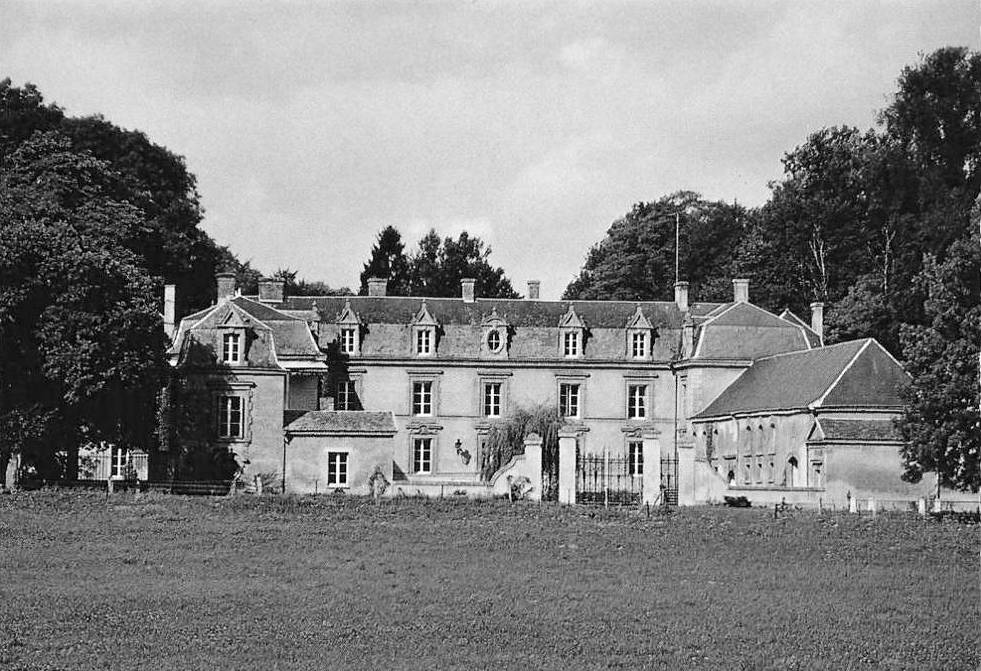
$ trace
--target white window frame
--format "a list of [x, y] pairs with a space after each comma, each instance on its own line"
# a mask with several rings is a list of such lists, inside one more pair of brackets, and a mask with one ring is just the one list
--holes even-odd
[[426, 475], [433, 473], [433, 469], [435, 453], [435, 440], [434, 436], [428, 435], [426, 436], [413, 436], [411, 440], [411, 469], [413, 474]]
[[349, 486], [349, 453], [345, 451], [328, 451], [327, 456], [327, 487], [345, 488]]
[[[495, 328], [488, 331], [485, 338], [485, 342], [489, 352], [496, 354], [501, 352], [505, 343], [505, 339], [500, 329]], [[492, 339], [496, 339], [496, 344], [492, 344]]]
[[640, 383], [632, 382], [627, 384], [627, 420], [647, 420], [649, 416], [648, 410], [649, 406], [649, 385], [645, 383]]
[[583, 354], [582, 331], [579, 329], [569, 329], [562, 332], [562, 350], [564, 358], [580, 358]]
[[412, 379], [410, 387], [410, 415], [417, 417], [430, 417], [435, 416], [435, 388], [436, 384], [435, 380], [429, 379]]
[[359, 384], [357, 380], [353, 379], [337, 381], [335, 389], [335, 410], [342, 411], [353, 411], [358, 410], [361, 405]]
[[[220, 440], [242, 440], [245, 436], [245, 400], [243, 396], [234, 394], [219, 394], [217, 398], [217, 433]], [[236, 412], [238, 415], [237, 432], [233, 432], [233, 417]]]
[[644, 462], [643, 441], [637, 440], [632, 440], [627, 443], [628, 463], [628, 471], [631, 476], [635, 477], [639, 477], [643, 476], [644, 470]]
[[433, 356], [435, 349], [435, 328], [431, 327], [416, 327], [414, 335], [414, 351], [416, 356], [426, 357]]
[[[559, 384], [559, 412], [562, 417], [570, 419], [581, 419], [582, 415], [582, 383], [577, 381], [561, 381]], [[569, 409], [574, 406], [575, 412], [569, 412]]]
[[630, 332], [630, 350], [631, 358], [636, 359], [647, 359], [650, 355], [650, 348], [649, 344], [650, 336], [649, 332], [645, 330], [634, 330]]
[[222, 332], [222, 352], [221, 359], [222, 363], [233, 364], [240, 364], [242, 361], [242, 335], [239, 331]]
[[349, 326], [345, 325], [340, 327], [339, 337], [340, 349], [341, 353], [350, 355], [358, 353], [358, 330], [357, 326]]
[[503, 381], [497, 380], [484, 380], [482, 383], [482, 413], [484, 417], [491, 418], [499, 418], [503, 416], [504, 400], [504, 392], [505, 386]]

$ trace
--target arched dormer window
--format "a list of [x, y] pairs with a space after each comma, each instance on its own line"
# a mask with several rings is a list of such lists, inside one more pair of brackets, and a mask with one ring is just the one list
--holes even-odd
[[412, 322], [412, 353], [419, 357], [428, 357], [435, 356], [437, 349], [437, 343], [438, 323], [428, 310], [426, 303], [424, 300], [422, 305]]
[[499, 316], [495, 307], [491, 314], [483, 319], [481, 323], [481, 343], [480, 352], [482, 356], [494, 358], [508, 358], [510, 339], [509, 326], [505, 319]]
[[652, 353], [654, 328], [643, 312], [641, 307], [638, 303], [635, 311], [626, 324], [626, 354], [629, 359], [638, 360], [650, 360]]
[[584, 356], [585, 336], [585, 324], [575, 311], [574, 307], [570, 304], [568, 310], [561, 318], [559, 324], [559, 351], [564, 358], [580, 358]]
[[361, 325], [360, 320], [350, 305], [350, 301], [346, 301], [343, 309], [337, 318], [339, 351], [343, 354], [354, 356], [360, 352], [361, 342]]

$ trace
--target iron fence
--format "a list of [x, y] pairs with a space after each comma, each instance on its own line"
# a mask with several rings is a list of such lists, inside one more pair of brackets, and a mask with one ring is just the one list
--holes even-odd
[[582, 504], [617, 505], [637, 505], [642, 501], [643, 479], [640, 473], [631, 473], [631, 461], [625, 457], [612, 457], [608, 455], [577, 454], [576, 473], [576, 502]]

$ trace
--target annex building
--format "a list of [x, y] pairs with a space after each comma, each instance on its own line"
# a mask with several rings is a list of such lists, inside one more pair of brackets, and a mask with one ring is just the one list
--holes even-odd
[[685, 505], [742, 495], [755, 502], [787, 501], [847, 505], [847, 497], [909, 500], [932, 493], [930, 484], [910, 485], [901, 481], [900, 442], [892, 422], [902, 408], [897, 389], [908, 379], [898, 362], [873, 339], [823, 345], [823, 305], [814, 303], [809, 322], [786, 311], [777, 316], [750, 302], [749, 280], [733, 279], [733, 298], [725, 304], [690, 301], [687, 282], [676, 283], [674, 301], [540, 301], [538, 282], [529, 282], [527, 299], [486, 299], [474, 294], [474, 280], [462, 280], [459, 298], [418, 298], [387, 296], [385, 279], [371, 280], [367, 297], [284, 297], [281, 281], [262, 281], [258, 296], [240, 296], [229, 273], [217, 276], [217, 303], [174, 324], [171, 361], [206, 380], [214, 423], [212, 440], [233, 450], [247, 481], [283, 482], [289, 492], [367, 491], [378, 472], [390, 483], [389, 493], [482, 496], [505, 491], [503, 475], [527, 477], [532, 496], [542, 495], [540, 441], [488, 480], [480, 478], [487, 435], [513, 408], [554, 404], [565, 422], [560, 433], [558, 497], [567, 501], [626, 495], [651, 501], [666, 497]]

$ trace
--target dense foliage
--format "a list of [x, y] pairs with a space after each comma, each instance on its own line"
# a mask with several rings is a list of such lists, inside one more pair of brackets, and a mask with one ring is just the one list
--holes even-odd
[[487, 481], [517, 454], [524, 454], [524, 438], [533, 433], [538, 434], [542, 439], [542, 461], [543, 481], [541, 485], [544, 500], [555, 500], [557, 496], [558, 480], [558, 433], [563, 424], [563, 419], [553, 405], [540, 405], [535, 407], [519, 407], [512, 411], [503, 422], [493, 425], [488, 434], [481, 453], [479, 466], [482, 480]]

